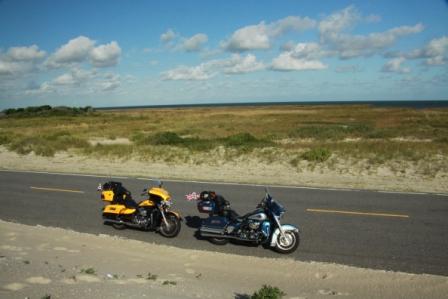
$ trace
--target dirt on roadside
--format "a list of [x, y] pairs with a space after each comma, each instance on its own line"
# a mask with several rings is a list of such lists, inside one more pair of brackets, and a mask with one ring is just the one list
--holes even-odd
[[189, 250], [125, 239], [112, 236], [87, 234], [56, 228], [32, 226], [0, 221], [0, 298], [20, 299], [27, 298], [77, 298], [214, 298], [246, 298], [265, 284], [278, 287], [287, 294], [284, 298], [326, 298], [334, 296], [346, 298], [445, 298], [448, 291], [448, 277], [429, 275], [421, 275], [365, 269], [326, 263], [304, 262], [282, 257], [277, 259], [244, 256], [196, 250]]

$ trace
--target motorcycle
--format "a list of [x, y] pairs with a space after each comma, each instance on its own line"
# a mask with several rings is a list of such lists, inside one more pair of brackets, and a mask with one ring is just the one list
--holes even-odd
[[266, 188], [264, 197], [255, 210], [241, 217], [237, 215], [234, 211], [230, 209], [230, 204], [226, 207], [223, 213], [216, 210], [216, 204], [211, 200], [199, 200], [197, 206], [199, 212], [209, 214], [208, 218], [203, 220], [198, 232], [200, 237], [207, 239], [213, 243], [219, 245], [227, 244], [231, 240], [235, 240], [249, 242], [263, 245], [274, 248], [279, 253], [286, 254], [294, 252], [298, 247], [300, 242], [299, 231], [298, 227], [288, 224], [281, 224], [280, 221], [286, 210], [281, 204], [274, 200]]
[[105, 224], [110, 224], [116, 229], [120, 230], [128, 227], [132, 227], [150, 231], [157, 231], [162, 235], [169, 238], [175, 237], [179, 234], [181, 227], [181, 217], [179, 213], [171, 211], [172, 201], [169, 192], [163, 188], [163, 184], [159, 182], [158, 186], [143, 190], [142, 196], [149, 196], [137, 204], [133, 199], [130, 192], [119, 182], [110, 181], [103, 184], [99, 184], [98, 191], [101, 191], [101, 198], [106, 204], [102, 210], [102, 217]]

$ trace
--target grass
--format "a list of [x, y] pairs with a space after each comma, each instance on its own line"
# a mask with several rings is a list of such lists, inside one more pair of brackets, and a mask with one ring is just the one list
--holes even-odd
[[[77, 154], [101, 157], [134, 158], [161, 161], [168, 163], [214, 163], [218, 158], [230, 161], [255, 157], [267, 163], [276, 163], [281, 158], [294, 167], [303, 161], [311, 163], [332, 163], [334, 157], [359, 160], [366, 160], [375, 165], [383, 164], [397, 159], [417, 163], [422, 159], [433, 161], [436, 156], [448, 157], [448, 108], [433, 109], [387, 108], [364, 105], [326, 106], [292, 106], [201, 108], [150, 109], [115, 111], [92, 111], [87, 108], [67, 108], [65, 115], [52, 108], [28, 109], [0, 117], [0, 145], [20, 154], [34, 153], [38, 155], [51, 157], [58, 152], [73, 151]], [[130, 144], [101, 144], [93, 145], [88, 141], [94, 138], [103, 138], [111, 140], [126, 138], [130, 140]], [[53, 110], [49, 118], [45, 114]]]
[[250, 298], [251, 299], [280, 299], [287, 295], [285, 293], [277, 287], [273, 287], [269, 285], [263, 285], [262, 288], [255, 292], [254, 293]]
[[154, 274], [151, 274], [150, 271], [147, 275], [146, 279], [149, 280], [157, 280], [158, 276]]
[[310, 162], [323, 162], [327, 160], [328, 160], [331, 155], [331, 153], [328, 149], [324, 148], [315, 148], [313, 149], [312, 149], [303, 153], [302, 156], [303, 159]]
[[92, 275], [96, 275], [96, 271], [95, 269], [90, 267], [91, 268], [81, 269], [80, 273], [85, 274]]

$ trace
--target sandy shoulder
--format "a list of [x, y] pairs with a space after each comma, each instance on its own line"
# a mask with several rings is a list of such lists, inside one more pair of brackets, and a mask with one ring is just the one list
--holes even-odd
[[[39, 226], [30, 226], [0, 221], [0, 298], [41, 298], [48, 293], [52, 298], [244, 298], [243, 295], [250, 295], [264, 284], [277, 286], [287, 293], [286, 298], [324, 298], [335, 296], [346, 298], [445, 298], [448, 291], [448, 277], [429, 275], [420, 275], [364, 269], [332, 264], [300, 262], [289, 259], [274, 259], [251, 257], [195, 250], [188, 250], [103, 235], [95, 235]], [[95, 274], [84, 273], [90, 268], [94, 270]]]

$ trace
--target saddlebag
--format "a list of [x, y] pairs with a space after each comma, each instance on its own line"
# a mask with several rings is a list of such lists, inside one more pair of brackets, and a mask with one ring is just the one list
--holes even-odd
[[223, 233], [225, 228], [229, 221], [224, 217], [218, 216], [213, 216], [203, 220], [200, 230], [202, 232], [215, 233], [219, 234]]

